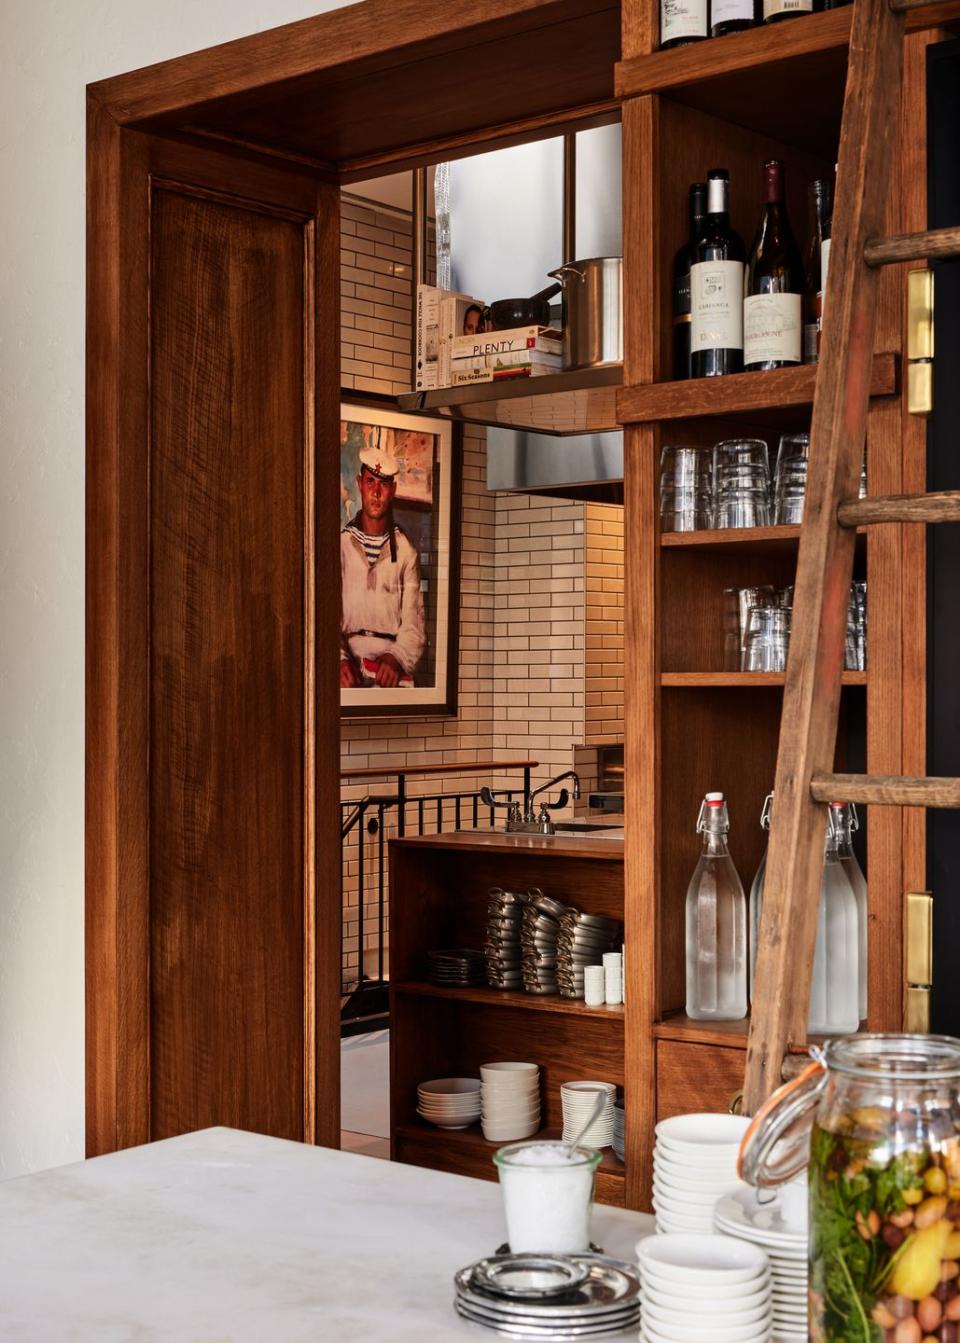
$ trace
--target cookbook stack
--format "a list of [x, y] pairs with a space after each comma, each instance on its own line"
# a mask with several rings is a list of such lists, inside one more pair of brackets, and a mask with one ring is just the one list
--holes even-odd
[[560, 372], [562, 368], [562, 333], [553, 327], [526, 326], [504, 330], [460, 336], [453, 339], [451, 347], [451, 385], [456, 386], [537, 376]]

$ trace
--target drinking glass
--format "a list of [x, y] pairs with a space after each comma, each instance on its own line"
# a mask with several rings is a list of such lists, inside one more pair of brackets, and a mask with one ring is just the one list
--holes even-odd
[[715, 527], [723, 529], [770, 525], [770, 478], [768, 448], [765, 441], [756, 439], [732, 439], [719, 442], [714, 449]]
[[663, 448], [661, 456], [660, 499], [661, 530], [665, 532], [684, 532], [711, 528], [713, 524], [713, 449], [696, 446], [682, 446], [668, 445]]
[[845, 670], [866, 670], [866, 640], [867, 636], [866, 611], [866, 581], [855, 581], [851, 585], [848, 613], [844, 663]]
[[789, 612], [778, 606], [750, 607], [748, 616], [741, 665], [743, 671], [778, 672], [785, 670], [789, 635]]
[[781, 435], [775, 478], [773, 521], [775, 525], [799, 524], [802, 520], [806, 485], [809, 446], [809, 435], [805, 433]]

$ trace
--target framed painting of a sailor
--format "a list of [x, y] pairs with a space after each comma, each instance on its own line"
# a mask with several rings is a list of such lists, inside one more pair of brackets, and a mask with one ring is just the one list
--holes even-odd
[[458, 497], [452, 427], [448, 421], [401, 414], [387, 407], [343, 405], [341, 413], [341, 594], [340, 668], [341, 710], [344, 717], [455, 713], [457, 685], [456, 620]]

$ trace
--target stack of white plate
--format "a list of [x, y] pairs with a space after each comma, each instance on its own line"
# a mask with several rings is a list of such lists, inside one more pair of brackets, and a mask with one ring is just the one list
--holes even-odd
[[774, 1338], [785, 1343], [806, 1343], [808, 1328], [807, 1310], [808, 1302], [807, 1226], [806, 1213], [807, 1201], [805, 1180], [791, 1182], [778, 1191], [760, 1191], [744, 1186], [719, 1200], [715, 1212], [715, 1226], [724, 1234], [763, 1248], [770, 1261], [772, 1278]]
[[642, 1291], [640, 1343], [768, 1343], [772, 1336], [772, 1302], [770, 1270], [765, 1253], [759, 1247], [718, 1235], [653, 1235], [637, 1243]]
[[613, 1117], [614, 1121], [612, 1144], [615, 1153], [622, 1163], [625, 1158], [624, 1154], [625, 1144], [625, 1123], [624, 1100], [617, 1100], [614, 1105]]
[[741, 1187], [737, 1176], [736, 1165], [740, 1143], [749, 1123], [748, 1117], [719, 1114], [687, 1114], [666, 1119], [657, 1124], [654, 1157], [653, 1199], [658, 1231], [668, 1233], [711, 1233], [714, 1228], [714, 1207], [718, 1198], [732, 1188]]
[[516, 1062], [495, 1062], [480, 1066], [481, 1081], [480, 1096], [483, 1134], [486, 1139], [493, 1142], [511, 1142], [532, 1136], [540, 1128], [540, 1094], [539, 1067], [536, 1063]]
[[480, 1080], [475, 1078], [448, 1078], [423, 1082], [418, 1087], [418, 1098], [417, 1113], [427, 1121], [441, 1128], [456, 1130], [467, 1128], [479, 1118], [481, 1113]]
[[608, 1147], [612, 1144], [614, 1129], [614, 1104], [616, 1096], [616, 1084], [604, 1081], [578, 1080], [561, 1084], [561, 1098], [563, 1118], [563, 1140], [570, 1143], [577, 1138], [597, 1104], [598, 1094], [606, 1094], [605, 1105], [599, 1116], [579, 1139], [580, 1144], [587, 1147], [600, 1148]]

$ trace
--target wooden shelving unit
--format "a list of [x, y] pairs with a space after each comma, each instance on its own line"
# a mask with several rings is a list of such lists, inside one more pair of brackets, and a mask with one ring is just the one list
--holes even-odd
[[617, 393], [622, 384], [622, 365], [564, 372], [532, 378], [402, 394], [398, 399], [401, 410], [423, 412], [481, 425], [522, 429], [541, 433], [562, 435], [599, 432], [617, 429]]
[[[716, 672], [666, 672], [661, 674], [660, 682], [663, 687], [680, 688], [730, 687], [735, 688], [768, 687], [782, 687], [785, 682], [785, 672], [720, 671]], [[867, 686], [867, 675], [866, 671], [845, 671], [843, 675], [843, 686]]]
[[[433, 985], [423, 978], [426, 950], [446, 946], [483, 946], [489, 888], [527, 889], [533, 886], [580, 910], [623, 920], [623, 841], [463, 832], [394, 842], [391, 846], [391, 1124], [394, 1158], [495, 1179], [491, 1155], [497, 1144], [486, 1144], [479, 1127], [451, 1133], [422, 1123], [416, 1115], [416, 1086], [425, 1079], [447, 1076], [476, 1076], [484, 1062], [513, 1059], [539, 1063], [541, 1071], [541, 1109], [546, 1133], [553, 1135], [562, 1127], [561, 1082], [592, 1077], [624, 1085], [626, 1069], [626, 1011], [623, 1006], [588, 1007], [581, 1001], [478, 987], [461, 988]], [[597, 1184], [600, 1199], [620, 1204], [626, 1201], [624, 1167], [608, 1152]]]
[[[497, 1179], [492, 1155], [502, 1144], [486, 1142], [478, 1125], [464, 1130], [439, 1130], [421, 1121], [398, 1124], [394, 1131], [394, 1140], [399, 1158], [415, 1165], [437, 1166], [477, 1178]], [[610, 1149], [605, 1149], [597, 1171], [596, 1191], [599, 1201], [616, 1206], [625, 1206], [625, 1167]], [[562, 1130], [556, 1126], [548, 1126], [534, 1136], [541, 1139], [559, 1139]]]

